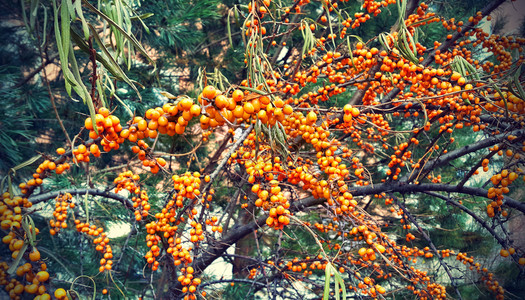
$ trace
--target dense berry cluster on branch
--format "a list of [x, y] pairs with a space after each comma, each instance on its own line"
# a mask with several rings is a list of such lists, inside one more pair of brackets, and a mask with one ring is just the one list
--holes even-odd
[[[461, 211], [498, 242], [502, 261], [510, 263], [524, 274], [525, 250], [514, 245], [506, 226], [511, 214], [525, 214], [524, 203], [510, 198], [525, 182], [525, 93], [523, 89], [524, 38], [489, 34], [477, 25], [504, 1], [491, 2], [483, 10], [461, 20], [441, 17], [429, 4], [416, 1], [383, 1], [365, 0], [351, 18], [347, 1], [290, 1], [290, 6], [266, 0], [248, 2], [241, 14], [245, 21], [240, 27], [247, 74], [239, 84], [230, 84], [222, 74], [205, 74], [194, 99], [182, 94], [121, 122], [114, 103], [107, 104], [94, 97], [94, 107], [68, 149], [57, 148], [57, 157], [45, 155], [30, 178], [19, 184], [16, 195], [10, 178], [0, 206], [2, 241], [12, 254], [0, 262], [0, 283], [12, 299], [21, 299], [24, 293], [36, 295], [36, 299], [50, 299], [47, 286], [50, 276], [37, 248], [38, 232], [30, 216], [37, 213], [30, 199], [46, 185], [45, 179], [73, 170], [85, 170], [88, 178], [95, 159], [129, 148], [140, 165], [113, 176], [105, 191], [82, 190], [87, 204], [92, 194], [119, 201], [132, 217], [133, 225], [145, 233], [144, 265], [170, 275], [169, 296], [193, 300], [207, 296], [204, 270], [231, 246], [252, 235], [259, 252], [243, 270], [249, 283], [270, 289], [269, 278], [278, 278], [284, 288], [288, 282], [301, 281], [312, 287], [312, 294], [323, 288], [328, 293], [332, 275], [340, 291], [379, 299], [400, 292], [423, 299], [445, 299], [451, 297], [449, 285], [459, 297], [457, 270], [466, 265], [498, 300], [506, 297], [505, 289], [481, 261], [463, 252], [437, 246], [427, 233], [429, 227], [414, 210], [426, 203], [411, 196], [431, 197]], [[98, 271], [110, 277], [116, 272], [106, 225], [91, 215], [70, 192], [56, 195], [49, 232], [59, 238], [71, 224], [92, 244], [100, 257]], [[172, 172], [172, 164], [152, 149], [162, 137], [186, 137], [189, 131], [202, 135], [202, 144], [224, 130], [228, 132], [221, 145], [209, 145], [217, 154], [199, 169]], [[372, 22], [385, 10], [397, 6], [399, 18], [389, 33], [353, 42], [355, 30]], [[419, 34], [430, 26], [444, 27], [445, 36], [429, 45], [420, 41]], [[151, 174], [166, 179], [157, 185], [167, 196], [153, 195], [140, 181]], [[222, 185], [235, 191], [225, 206], [215, 189]], [[304, 36], [300, 46], [285, 44], [293, 31]], [[259, 234], [267, 236], [276, 249], [261, 250]], [[305, 234], [319, 249], [301, 246], [300, 234]], [[438, 264], [443, 280], [422, 261]], [[60, 288], [53, 292], [57, 299], [67, 298], [67, 292]], [[450, 195], [469, 195], [469, 206]], [[297, 243], [283, 256], [283, 236], [288, 244]], [[488, 179], [484, 185], [474, 182], [485, 175]], [[316, 19], [302, 18], [303, 14], [315, 15]], [[225, 212], [219, 219], [216, 208]], [[474, 136], [467, 143], [464, 135]]]

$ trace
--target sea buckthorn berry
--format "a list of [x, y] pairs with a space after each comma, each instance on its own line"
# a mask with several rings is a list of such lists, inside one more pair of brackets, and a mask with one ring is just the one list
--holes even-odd
[[55, 290], [54, 295], [57, 299], [65, 299], [67, 296], [67, 292], [62, 288], [60, 288]]
[[202, 93], [203, 97], [208, 98], [206, 99], [211, 99], [215, 98], [216, 92], [215, 88], [212, 86], [206, 86], [203, 91]]

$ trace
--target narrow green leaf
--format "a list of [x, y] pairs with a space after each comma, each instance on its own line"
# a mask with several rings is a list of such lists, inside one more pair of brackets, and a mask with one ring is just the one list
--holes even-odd
[[475, 67], [467, 61], [465, 61], [465, 65], [466, 69], [470, 74], [470, 76], [477, 80], [481, 79], [480, 78], [479, 74]]
[[21, 225], [26, 235], [26, 238], [30, 245], [33, 246], [34, 246], [34, 242], [35, 238], [33, 235], [33, 233], [27, 219], [28, 216], [24, 216], [23, 220], [22, 218], [22, 223]]
[[413, 53], [413, 57], [417, 60], [417, 45], [416, 47], [417, 39], [417, 32], [416, 30], [414, 35], [411, 35], [410, 31], [405, 27], [406, 36], [408, 39], [409, 44], [410, 42], [410, 52]]
[[328, 7], [326, 3], [324, 2], [323, 1], [323, 6], [327, 15], [327, 19], [329, 24], [330, 33], [332, 38], [330, 39], [333, 45], [334, 49], [336, 49], [335, 40], [333, 37], [333, 35], [334, 35], [332, 26], [331, 21], [330, 12]]
[[43, 156], [39, 154], [27, 160], [12, 168], [10, 169], [14, 172], [15, 172], [20, 169], [30, 165], [34, 163], [36, 161], [42, 157]]
[[61, 31], [60, 31], [62, 38], [62, 44], [58, 46], [60, 47], [61, 46], [63, 50], [64, 56], [63, 61], [64, 59], [64, 63], [67, 67], [68, 63], [68, 60], [70, 40], [70, 14], [69, 10], [67, 6], [67, 1], [63, 1], [61, 5], [61, 28], [60, 26]]
[[124, 107], [130, 116], [131, 117], [135, 116], [134, 115], [133, 113], [127, 104], [122, 101], [122, 99], [115, 94], [113, 94], [113, 98], [114, 96], [120, 104]]
[[84, 197], [84, 201], [86, 218], [87, 222], [89, 222], [89, 204], [88, 197], [89, 193], [87, 191]]
[[73, 2], [73, 0], [63, 0], [62, 3], [66, 3], [67, 4], [66, 6], [68, 10], [69, 18], [70, 16], [69, 21], [71, 21], [71, 19], [75, 19], [76, 17], [75, 12], [75, 8]]
[[323, 300], [327, 300], [329, 299], [330, 285], [330, 270], [331, 264], [332, 263], [328, 262], [325, 268], [325, 283], [324, 287]]
[[132, 43], [155, 67], [155, 63], [153, 60], [138, 41], [136, 39], [134, 36], [129, 34], [114, 21], [106, 15], [92, 5], [86, 0], [82, 0], [82, 1], [88, 8], [101, 17], [114, 27]]
[[[65, 80], [65, 88], [67, 93], [71, 98], [72, 96], [72, 86], [68, 80]], [[65, 75], [65, 72], [64, 73]]]
[[234, 18], [237, 25], [239, 24], [239, 14], [238, 10], [237, 5], [234, 5]]
[[350, 58], [350, 62], [351, 62], [353, 68], [357, 71], [357, 68], [353, 61], [353, 53], [349, 39], [349, 37], [347, 37], [347, 45]]
[[[339, 284], [340, 283], [337, 279], [337, 278], [334, 277], [334, 283], [335, 295], [335, 299], [338, 300], [340, 299]], [[335, 268], [333, 268], [334, 270], [334, 274], [336, 273], [335, 270]]]
[[4, 176], [0, 182], [0, 191], [3, 191], [4, 189], [4, 185], [7, 178], [11, 176], [10, 175], [9, 173], [8, 175]]
[[231, 47], [233, 48], [233, 44], [231, 32], [230, 15], [230, 11], [228, 11], [227, 20], [227, 25], [228, 39]]
[[508, 107], [507, 100], [501, 90], [493, 80], [489, 78], [489, 81], [496, 90], [504, 102], [505, 106], [505, 116], [507, 119], [509, 114], [508, 110]]
[[391, 49], [388, 43], [388, 39], [387, 38], [388, 34], [383, 32], [378, 37], [378, 39], [383, 48], [385, 48], [389, 53], [391, 50]]
[[[113, 19], [115, 21], [116, 25], [123, 29], [126, 33], [130, 32], [126, 29], [128, 28], [123, 28], [123, 21], [121, 9], [121, 4], [119, 0], [115, 0], [115, 4], [110, 6], [111, 8]], [[121, 51], [123, 51], [125, 47], [125, 41], [123, 36], [119, 35], [119, 39], [116, 43], [116, 47]], [[128, 68], [129, 68], [131, 64], [130, 60], [127, 61]]]
[[134, 21], [137, 20], [144, 20], [153, 16], [154, 16], [154, 13], [144, 13], [146, 14], [138, 15], [130, 17], [130, 20]]
[[105, 96], [105, 92], [103, 89], [102, 80], [101, 82], [101, 77], [99, 76], [96, 82], [96, 88], [98, 93], [99, 99], [100, 102], [102, 107], [107, 107], [106, 102]]
[[[404, 27], [400, 32], [400, 36], [403, 47], [403, 51], [405, 54], [405, 58], [414, 63], [415, 64], [419, 64], [419, 61], [416, 56], [417, 52], [415, 45], [413, 41], [410, 37], [411, 37], [410, 33], [406, 27]], [[409, 43], [408, 39], [409, 41], [410, 39], [410, 45]], [[412, 44], [413, 48], [411, 46]], [[416, 54], [413, 53], [415, 52]]]
[[29, 25], [25, 8], [24, 1], [22, 0], [20, 1], [21, 5], [21, 9], [23, 22], [25, 26], [28, 33], [31, 33], [31, 29]]
[[342, 295], [342, 299], [347, 299], [346, 291], [346, 287], [343, 280], [342, 279], [341, 277]]
[[32, 246], [35, 240], [36, 242], [36, 228], [33, 220], [29, 215], [27, 216], [26, 216], [30, 226], [31, 226], [31, 230], [33, 238], [33, 241]]
[[126, 82], [137, 94], [140, 100], [142, 100], [142, 98], [138, 90], [134, 84], [133, 83], [122, 70], [115, 60], [113, 58], [98, 35], [98, 34], [94, 27], [90, 24], [88, 25], [96, 42], [103, 52], [108, 60], [109, 65], [111, 65], [110, 72], [113, 71], [112, 74], [115, 72], [115, 76]]
[[72, 44], [69, 44], [69, 57], [71, 58], [70, 62], [71, 66], [71, 73], [73, 74], [74, 78], [77, 83], [77, 85], [73, 86], [73, 88], [78, 95], [82, 98], [84, 103], [91, 99], [90, 95], [82, 80], [76, 59], [74, 55]]
[[39, 0], [31, 0], [30, 20], [30, 25], [31, 31], [33, 31], [35, 27], [35, 24], [37, 17], [39, 2]]
[[7, 272], [9, 275], [13, 275], [15, 272], [20, 262], [23, 257], [23, 255], [27, 249], [28, 247], [28, 245], [25, 241], [24, 243], [20, 250], [19, 251], [17, 256], [9, 268]]
[[[458, 69], [458, 72], [462, 75], [460, 76], [464, 77], [466, 76], [466, 72], [464, 64], [462, 60], [461, 59], [457, 59], [456, 62], [457, 62], [456, 65]], [[456, 56], [456, 58], [460, 57], [461, 56]]]
[[149, 35], [150, 32], [149, 27], [145, 24], [143, 20], [148, 18], [154, 15], [153, 13], [147, 13], [140, 16], [132, 16], [128, 19], [131, 21], [133, 21], [138, 20], [141, 24], [145, 30]]
[[54, 27], [55, 35], [57, 43], [57, 47], [59, 54], [63, 74], [66, 81], [66, 90], [71, 97], [71, 88], [78, 84], [74, 78], [73, 74], [69, 71], [68, 60], [67, 55], [69, 55], [69, 48], [65, 52], [63, 46], [63, 38], [60, 29], [58, 13], [59, 15], [59, 8], [57, 8], [55, 0], [53, 0], [54, 18]]
[[44, 47], [45, 43], [46, 45], [47, 37], [47, 31], [48, 15], [48, 11], [47, 13], [48, 8], [46, 7], [45, 6], [43, 10], [44, 14], [43, 28], [42, 33], [42, 40], [41, 47]]
[[[94, 106], [93, 101], [89, 92], [86, 87], [82, 81], [76, 59], [73, 53], [73, 48], [71, 44], [69, 49], [71, 57], [71, 69], [75, 78], [79, 84], [77, 86], [73, 86], [73, 88], [78, 95], [82, 98], [84, 103], [87, 104], [92, 120], [95, 120], [95, 114], [96, 114]], [[97, 126], [94, 126], [94, 131], [98, 134]]]
[[[90, 55], [90, 51], [89, 47], [85, 41], [72, 29], [71, 31], [71, 35], [72, 39], [82, 51], [89, 55]], [[96, 60], [100, 62], [105, 68], [107, 70], [115, 77], [119, 80], [124, 81], [119, 75], [119, 72], [114, 71], [112, 66], [103, 56], [98, 53], [96, 53]]]
[[12, 178], [9, 174], [7, 177], [8, 185], [8, 190], [10, 194], [10, 195], [14, 195], [14, 192], [12, 182]]
[[525, 92], [519, 78], [521, 74], [521, 70], [523, 65], [520, 65], [514, 75], [514, 84], [515, 84], [517, 88], [521, 99], [525, 100]]
[[74, 5], [75, 7], [76, 12], [78, 15], [82, 24], [83, 34], [84, 32], [84, 37], [86, 40], [89, 39], [89, 32], [88, 23], [87, 23], [83, 14], [81, 3], [81, 1], [75, 1]]
[[260, 94], [261, 95], [266, 95], [267, 93], [267, 92], [253, 88], [249, 87], [241, 86], [238, 87], [241, 89], [247, 90], [249, 91]]
[[167, 98], [171, 100], [176, 99], [176, 96], [175, 96], [168, 92], [164, 91], [160, 91], [160, 94]]
[[[338, 282], [342, 290], [342, 299], [346, 299], [346, 289], [344, 281], [340, 273], [334, 268], [334, 273], [335, 281]], [[337, 290], [339, 290], [338, 288]]]

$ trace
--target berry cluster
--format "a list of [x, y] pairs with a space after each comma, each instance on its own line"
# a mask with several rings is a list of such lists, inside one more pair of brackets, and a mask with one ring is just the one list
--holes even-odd
[[117, 178], [114, 179], [114, 184], [116, 184], [115, 193], [117, 193], [124, 189], [129, 191], [133, 195], [132, 198], [135, 217], [137, 221], [141, 221], [143, 217], [147, 216], [151, 207], [149, 203], [149, 198], [146, 192], [141, 190], [138, 182], [140, 179], [139, 175], [135, 174], [131, 171], [127, 171], [119, 174]]
[[57, 196], [55, 205], [55, 209], [53, 213], [54, 220], [52, 218], [49, 222], [51, 228], [50, 230], [50, 234], [53, 235], [57, 234], [60, 230], [68, 227], [66, 220], [69, 207], [74, 209], [75, 205], [72, 201], [72, 195], [68, 193], [61, 195]]

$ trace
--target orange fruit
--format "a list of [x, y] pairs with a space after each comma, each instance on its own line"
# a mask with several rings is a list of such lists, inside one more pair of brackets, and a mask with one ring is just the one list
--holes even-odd
[[216, 93], [216, 89], [212, 86], [206, 86], [203, 91], [202, 93], [203, 97], [209, 99], [213, 99], [215, 97]]
[[62, 288], [58, 288], [60, 289], [55, 290], [54, 295], [57, 299], [63, 299], [68, 296], [67, 295], [66, 291]]
[[229, 104], [227, 97], [223, 95], [220, 95], [216, 97], [215, 101], [215, 105], [219, 110], [224, 108], [230, 105]]
[[47, 281], [49, 278], [49, 273], [46, 271], [41, 271], [37, 273], [35, 278], [40, 282], [42, 283], [43, 282]]
[[241, 102], [244, 97], [244, 93], [241, 90], [237, 89], [232, 93], [232, 97], [235, 102]]
[[312, 124], [316, 122], [317, 120], [317, 114], [315, 112], [311, 111], [307, 114], [306, 120], [307, 118], [307, 123]]
[[32, 249], [34, 250], [30, 252], [29, 257], [32, 262], [36, 262], [36, 261], [40, 260], [41, 256], [39, 251], [35, 248], [36, 249]]
[[243, 108], [244, 112], [246, 112], [248, 114], [253, 114], [255, 110], [255, 109], [252, 103], [250, 102], [245, 102]]
[[195, 104], [193, 104], [190, 109], [190, 111], [191, 115], [195, 117], [196, 116], [197, 116], [201, 114], [201, 107], [199, 105]]

